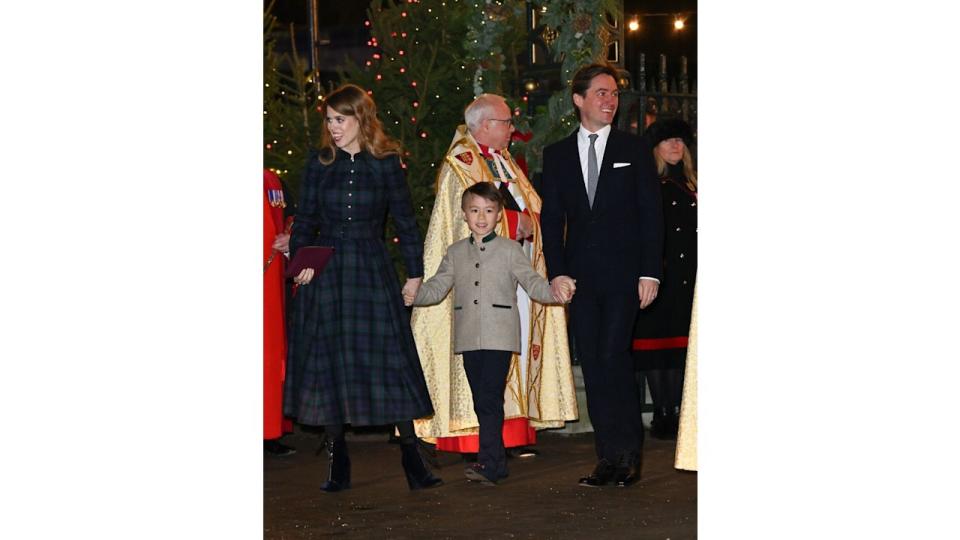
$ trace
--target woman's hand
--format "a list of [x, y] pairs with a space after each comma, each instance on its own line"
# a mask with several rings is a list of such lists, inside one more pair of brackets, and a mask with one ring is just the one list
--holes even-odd
[[294, 282], [299, 285], [308, 285], [314, 276], [314, 268], [304, 268], [298, 275], [293, 278]]
[[422, 278], [409, 278], [405, 283], [402, 289], [402, 293], [405, 306], [411, 306], [422, 283]]

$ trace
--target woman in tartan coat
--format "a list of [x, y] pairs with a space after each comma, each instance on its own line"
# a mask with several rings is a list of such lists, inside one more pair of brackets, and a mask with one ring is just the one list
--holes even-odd
[[399, 144], [383, 133], [374, 102], [361, 87], [346, 84], [328, 96], [322, 107], [328, 128], [322, 132], [320, 151], [311, 156], [305, 171], [301, 201], [291, 233], [290, 250], [293, 257], [302, 246], [318, 245], [335, 247], [332, 258], [320, 273], [309, 267], [293, 279], [298, 289], [292, 300], [283, 412], [303, 424], [325, 426], [330, 463], [329, 478], [320, 488], [330, 493], [350, 487], [350, 463], [344, 438], [344, 423], [356, 426], [395, 424], [401, 436], [402, 463], [411, 489], [432, 487], [442, 482], [426, 469], [419, 452], [412, 420], [433, 412], [397, 277], [383, 239], [386, 213], [393, 215], [408, 276], [404, 289], [416, 292], [423, 275], [421, 240], [399, 156]]

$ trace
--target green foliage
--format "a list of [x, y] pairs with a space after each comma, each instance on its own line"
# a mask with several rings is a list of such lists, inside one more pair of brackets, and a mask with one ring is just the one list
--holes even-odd
[[563, 89], [555, 92], [549, 99], [546, 107], [538, 107], [531, 123], [532, 138], [527, 143], [515, 142], [515, 151], [524, 153], [531, 172], [542, 169], [542, 151], [544, 147], [565, 137], [577, 127], [577, 121], [569, 92], [570, 81], [577, 69], [583, 65], [604, 60], [606, 53], [600, 35], [605, 14], [609, 13], [622, 20], [621, 4], [615, 0], [542, 0], [533, 2], [535, 9], [547, 8], [541, 17], [541, 23], [557, 31], [557, 37], [550, 47], [554, 59], [562, 64], [558, 74]]
[[467, 54], [466, 64], [473, 74], [473, 94], [494, 93], [508, 97], [519, 97], [521, 77], [521, 67], [518, 62], [518, 57], [524, 54], [526, 45], [526, 3], [521, 1], [486, 0], [471, 5], [464, 47]]
[[[604, 14], [610, 13], [622, 20], [620, 4], [617, 0], [535, 0], [531, 5], [541, 13], [541, 22], [557, 32], [557, 38], [550, 46], [553, 56], [561, 65], [558, 75], [563, 89], [556, 92], [550, 97], [546, 106], [538, 107], [531, 118], [519, 117], [515, 123], [519, 132], [532, 132], [532, 137], [528, 142], [514, 141], [511, 147], [512, 154], [525, 156], [530, 172], [541, 170], [542, 148], [562, 138], [575, 129], [577, 122], [569, 95], [569, 82], [574, 72], [582, 65], [602, 60], [606, 53], [602, 40], [598, 38], [602, 32]], [[467, 55], [467, 65], [473, 69], [474, 93], [492, 92], [504, 95], [513, 106], [523, 102], [522, 68], [517, 65], [516, 57], [527, 54], [526, 2], [515, 0], [478, 0], [472, 7], [473, 14], [469, 20], [469, 29], [464, 42]]]
[[[514, 108], [523, 102], [522, 67], [517, 60], [527, 54], [526, 3], [519, 0], [428, 0], [406, 1], [372, 0], [368, 13], [371, 34], [370, 57], [358, 65], [350, 63], [340, 75], [342, 82], [351, 82], [371, 91], [386, 131], [401, 142], [411, 196], [420, 229], [425, 233], [432, 209], [436, 176], [456, 128], [463, 123], [463, 109], [477, 93], [490, 92], [503, 95]], [[291, 53], [275, 53], [275, 39], [294, 39], [292, 25], [288, 32], [276, 29], [276, 18], [269, 13], [273, 3], [264, 12], [264, 164], [280, 174], [296, 202], [303, 168], [311, 148], [315, 147], [323, 125], [317, 105], [321, 97], [305, 59], [299, 57], [294, 46]], [[526, 158], [531, 172], [541, 169], [542, 148], [569, 134], [577, 125], [568, 91], [571, 75], [581, 65], [603, 58], [605, 52], [598, 37], [605, 12], [620, 14], [617, 0], [534, 0], [535, 9], [548, 8], [540, 20], [558, 32], [550, 50], [562, 67], [558, 74], [563, 85], [531, 118], [517, 117], [517, 130], [534, 133], [530, 142], [514, 141], [511, 151]], [[399, 274], [404, 276], [396, 246], [388, 242]], [[388, 238], [395, 236], [390, 224]]]
[[276, 38], [295, 40], [293, 26], [286, 32], [278, 30], [276, 17], [271, 14], [272, 2], [264, 11], [264, 120], [263, 124], [264, 166], [278, 173], [287, 187], [291, 201], [299, 201], [299, 187], [303, 169], [310, 151], [316, 144], [314, 139], [323, 125], [317, 107], [317, 91], [307, 61], [299, 57], [294, 46], [291, 53], [278, 54], [275, 49]]
[[562, 62], [560, 78], [565, 84], [569, 84], [573, 74], [581, 65], [600, 60], [605, 56], [602, 40], [597, 38], [600, 34], [604, 15], [608, 13], [618, 15], [622, 21], [620, 4], [615, 0], [546, 0], [535, 3], [540, 6], [546, 6], [547, 10], [542, 17], [542, 22], [558, 31], [558, 37], [551, 47], [555, 59]]
[[[472, 3], [456, 0], [421, 0], [415, 3], [394, 3], [375, 0], [367, 12], [371, 31], [370, 58], [361, 65], [350, 64], [341, 75], [342, 81], [353, 83], [371, 91], [386, 131], [401, 142], [404, 150], [403, 157], [415, 212], [421, 231], [425, 233], [432, 209], [436, 177], [457, 126], [463, 123], [463, 109], [472, 99], [471, 73], [466, 66], [463, 42]], [[393, 248], [394, 261], [399, 260]], [[392, 224], [388, 234], [393, 237]]]

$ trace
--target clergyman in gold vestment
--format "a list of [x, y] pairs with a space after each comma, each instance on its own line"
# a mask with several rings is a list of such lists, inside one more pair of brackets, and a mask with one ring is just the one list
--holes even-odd
[[[510, 109], [501, 96], [484, 94], [468, 106], [465, 113], [467, 124], [458, 127], [437, 177], [436, 197], [425, 241], [424, 254], [424, 274], [426, 279], [435, 274], [448, 246], [468, 236], [469, 232], [460, 208], [462, 192], [476, 182], [490, 182], [511, 193], [521, 212], [506, 211], [496, 233], [507, 238], [524, 239], [523, 246], [537, 272], [546, 278], [539, 218], [541, 200], [506, 148], [512, 128]], [[521, 354], [513, 354], [504, 397], [505, 446], [519, 446], [529, 443], [521, 438], [510, 444], [507, 425], [514, 419], [535, 429], [563, 427], [564, 422], [579, 419], [568, 345], [565, 308], [561, 306], [547, 306], [531, 301], [520, 288], [517, 301], [521, 311]], [[454, 354], [452, 344], [452, 294], [438, 305], [414, 308], [411, 321], [419, 355], [435, 412], [433, 416], [414, 421], [418, 436], [429, 439], [441, 438], [437, 445], [440, 450], [475, 452], [466, 441], [477, 438], [478, 422], [473, 410], [472, 397], [460, 355]]]

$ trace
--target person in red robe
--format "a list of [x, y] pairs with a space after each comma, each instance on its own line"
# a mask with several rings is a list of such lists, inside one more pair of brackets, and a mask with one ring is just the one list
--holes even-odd
[[286, 355], [286, 346], [284, 288], [284, 270], [290, 234], [285, 229], [284, 210], [286, 206], [282, 185], [278, 176], [270, 170], [264, 169], [264, 268], [263, 299], [264, 391], [263, 397], [264, 409], [264, 452], [273, 455], [291, 455], [297, 450], [279, 442], [279, 438], [293, 430], [291, 421], [282, 416], [282, 400]]

